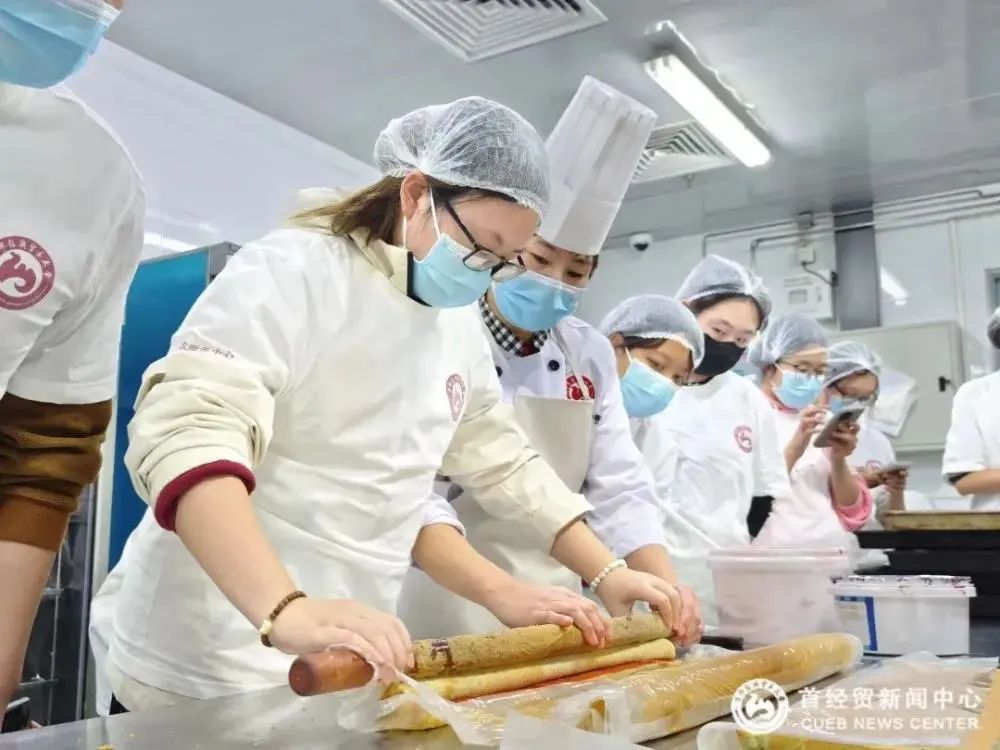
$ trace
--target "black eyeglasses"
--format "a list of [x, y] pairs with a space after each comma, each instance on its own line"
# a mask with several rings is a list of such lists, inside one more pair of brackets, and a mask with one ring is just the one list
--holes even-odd
[[526, 270], [523, 266], [503, 259], [476, 241], [448, 200], [436, 195], [437, 200], [447, 211], [469, 241], [473, 249], [461, 260], [465, 266], [476, 271], [490, 271], [494, 279], [499, 282], [509, 281], [523, 274]]

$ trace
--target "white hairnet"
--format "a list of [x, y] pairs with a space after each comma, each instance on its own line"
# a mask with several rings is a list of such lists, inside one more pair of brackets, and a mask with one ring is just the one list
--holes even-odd
[[870, 372], [880, 379], [882, 366], [881, 358], [865, 344], [854, 341], [843, 341], [835, 344], [829, 349], [826, 382], [827, 386], [852, 375], [866, 372]]
[[797, 313], [789, 313], [773, 320], [762, 334], [756, 338], [749, 348], [747, 357], [754, 366], [762, 370], [775, 364], [780, 360], [791, 355], [809, 350], [826, 349], [829, 344], [827, 333], [819, 323], [811, 317]]
[[994, 347], [1000, 349], [1000, 306], [993, 313], [989, 320], [987, 328], [987, 335]]
[[761, 278], [736, 262], [714, 255], [708, 255], [691, 271], [678, 290], [676, 298], [685, 301], [691, 301], [720, 294], [741, 295], [753, 298], [759, 305], [763, 312], [762, 328], [771, 311], [771, 300], [768, 291]]
[[383, 175], [402, 177], [414, 170], [452, 185], [493, 191], [508, 196], [542, 216], [549, 202], [549, 168], [544, 142], [532, 125], [511, 109], [490, 100], [479, 97], [468, 97], [443, 105], [431, 105], [392, 120], [380, 134], [375, 144], [374, 158]]
[[698, 366], [704, 357], [704, 335], [693, 313], [682, 303], [677, 300], [660, 295], [646, 294], [631, 297], [618, 304], [601, 322], [598, 328], [608, 338], [616, 332], [626, 337], [677, 340], [691, 350], [694, 366]]

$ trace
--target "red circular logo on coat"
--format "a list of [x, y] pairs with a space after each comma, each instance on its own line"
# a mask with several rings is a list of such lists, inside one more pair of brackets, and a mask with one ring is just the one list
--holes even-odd
[[567, 399], [575, 401], [594, 400], [596, 396], [596, 391], [592, 380], [586, 375], [582, 376], [583, 384], [587, 391], [588, 396], [584, 394], [584, 391], [575, 375], [570, 375], [566, 380], [566, 395]]
[[753, 450], [753, 433], [751, 427], [744, 425], [735, 428], [734, 435], [737, 446], [745, 453], [750, 454]]
[[463, 379], [457, 374], [453, 374], [446, 380], [446, 392], [448, 399], [453, 420], [458, 420], [461, 414], [465, 403], [466, 393], [466, 387]]
[[864, 467], [864, 471], [869, 472], [879, 472], [882, 468], [882, 463], [877, 460], [869, 460]]
[[55, 278], [55, 268], [51, 256], [36, 242], [28, 238], [20, 236], [0, 237], [0, 308], [11, 310], [23, 310], [36, 304], [46, 297], [53, 287]]

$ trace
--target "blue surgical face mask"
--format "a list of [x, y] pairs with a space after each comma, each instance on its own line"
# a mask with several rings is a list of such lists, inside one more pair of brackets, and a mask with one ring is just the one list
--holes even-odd
[[839, 396], [832, 396], [828, 401], [827, 407], [830, 412], [835, 415], [840, 413], [846, 409], [851, 403]]
[[873, 399], [844, 398], [840, 396], [831, 396], [827, 406], [828, 410], [835, 415], [849, 409], [866, 409], [874, 403]]
[[654, 415], [667, 408], [678, 389], [677, 385], [642, 362], [632, 359], [631, 354], [626, 350], [630, 363], [621, 381], [621, 389], [626, 411], [630, 417], [646, 418]]
[[[463, 259], [471, 252], [448, 235], [441, 232], [438, 224], [433, 197], [431, 193], [430, 206], [437, 239], [425, 257], [414, 262], [411, 290], [421, 301], [432, 307], [447, 308], [462, 307], [473, 303], [485, 294], [490, 285], [492, 276], [490, 270], [476, 271], [465, 265]], [[404, 244], [406, 233], [406, 220], [404, 216], [403, 228]]]
[[107, 30], [118, 14], [117, 10], [101, 0], [4, 0], [0, 9], [0, 80], [17, 85], [36, 88], [46, 88], [59, 83], [81, 68], [97, 47]]
[[536, 332], [550, 329], [560, 320], [574, 312], [583, 290], [547, 277], [529, 270], [512, 280], [496, 284], [493, 288], [499, 310], [506, 320], [524, 330]]
[[823, 384], [821, 377], [782, 368], [779, 368], [782, 378], [782, 383], [775, 390], [775, 395], [786, 406], [795, 410], [801, 410], [815, 402], [821, 393]]

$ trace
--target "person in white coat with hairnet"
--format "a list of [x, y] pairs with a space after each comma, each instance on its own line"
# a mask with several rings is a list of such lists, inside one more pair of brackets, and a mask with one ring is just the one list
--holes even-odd
[[[685, 304], [667, 297], [647, 294], [626, 299], [604, 317], [599, 327], [612, 343], [615, 351], [625, 408], [629, 415], [633, 440], [644, 455], [657, 455], [662, 448], [657, 442], [663, 437], [653, 426], [653, 419], [666, 410], [683, 387], [692, 387], [691, 379], [704, 356], [705, 336], [695, 316]], [[662, 501], [665, 526], [669, 528], [672, 544], [686, 539], [680, 550], [688, 549], [692, 540], [701, 542], [702, 532], [682, 515], [667, 501]], [[669, 487], [662, 483], [666, 478], [661, 471], [655, 478], [658, 496], [669, 498]]]
[[771, 299], [761, 279], [739, 264], [712, 254], [701, 261], [686, 278], [675, 296], [693, 313], [703, 334], [705, 353], [686, 386], [674, 396], [668, 408], [650, 418], [641, 442], [644, 458], [655, 478], [660, 496], [684, 522], [666, 522], [667, 545], [681, 580], [695, 588], [706, 624], [717, 625], [718, 617], [713, 581], [707, 558], [711, 549], [747, 547], [751, 540], [748, 517], [755, 498], [764, 501], [790, 492], [770, 406], [755, 384], [733, 372], [770, 313]]
[[[653, 574], [661, 581], [658, 607], [677, 632], [680, 642], [692, 642], [700, 636], [700, 614], [690, 591], [678, 583], [664, 546], [659, 505], [649, 476], [631, 440], [611, 347], [598, 331], [572, 314], [597, 265], [597, 258], [656, 119], [653, 111], [597, 80], [586, 77], [547, 141], [554, 200], [544, 221], [517, 260], [525, 273], [509, 282], [495, 284], [477, 303], [482, 326], [506, 400], [531, 442], [571, 489], [582, 492], [593, 507], [586, 522], [617, 556], [610, 566], [585, 582], [600, 597], [603, 576], [612, 570], [632, 568]], [[497, 519], [476, 496], [476, 489], [442, 482], [435, 512], [426, 519], [425, 533], [448, 539], [463, 533], [473, 548], [499, 570], [519, 580], [580, 592], [580, 576], [532, 545], [514, 519]], [[415, 635], [430, 637], [495, 630], [502, 625], [495, 613], [474, 604], [483, 594], [460, 599], [416, 569], [409, 574], [400, 610], [403, 620]], [[608, 607], [612, 615], [627, 615], [628, 609]], [[491, 586], [492, 575], [483, 577], [483, 592]], [[565, 618], [553, 616], [550, 621], [565, 625]]]
[[624, 405], [630, 420], [633, 439], [640, 451], [644, 449], [650, 433], [650, 423], [653, 417], [667, 409], [681, 388], [687, 384], [704, 357], [704, 335], [693, 313], [681, 302], [661, 295], [645, 294], [626, 299], [605, 316], [598, 328], [609, 340], [615, 352]]
[[[947, 437], [943, 461], [943, 475], [961, 495], [971, 496], [971, 509], [975, 511], [1000, 511], [1000, 406], [1000, 373], [996, 372], [963, 384], [956, 393], [953, 403], [951, 425]], [[1000, 349], [1000, 307], [988, 320], [987, 335], [994, 348]]]
[[[496, 102], [474, 97], [420, 109], [390, 122], [375, 144], [382, 179], [348, 196], [317, 195], [291, 225], [242, 248], [196, 302], [163, 358], [148, 368], [137, 402], [126, 461], [137, 490], [151, 508], [129, 540], [121, 589], [115, 595], [106, 667], [116, 710], [133, 710], [284, 685], [292, 655], [348, 645], [372, 661], [384, 679], [413, 664], [410, 636], [394, 613], [405, 573], [414, 562], [449, 589], [463, 591], [478, 581], [479, 568], [456, 565], [451, 542], [422, 531], [435, 474], [440, 468], [471, 491], [491, 517], [517, 526], [528, 547], [553, 556], [583, 578], [603, 576], [597, 593], [610, 609], [661, 598], [659, 579], [628, 569], [610, 569], [615, 557], [580, 520], [592, 509], [529, 446], [503, 398], [474, 303], [488, 288], [524, 273], [513, 257], [532, 237], [548, 200], [548, 171], [543, 142], [526, 120]], [[604, 642], [609, 624], [593, 603], [535, 586], [501, 610], [512, 620], [532, 622], [545, 606], [568, 614], [594, 645]]]
[[870, 414], [879, 397], [883, 366], [880, 356], [867, 345], [857, 341], [841, 341], [830, 346], [824, 387], [828, 395], [828, 408], [835, 413], [846, 408], [864, 408], [865, 412], [858, 421], [857, 447], [848, 459], [848, 463], [865, 481], [873, 496], [874, 512], [865, 528], [882, 528], [882, 519], [888, 511], [917, 510], [929, 510], [933, 508], [922, 494], [907, 489], [908, 470], [897, 463], [896, 454], [888, 437], [873, 424]]
[[[904, 466], [897, 464], [895, 452], [889, 438], [874, 425], [869, 415], [879, 397], [882, 374], [882, 360], [869, 346], [857, 341], [840, 341], [829, 348], [824, 388], [827, 392], [827, 408], [834, 414], [846, 408], [864, 408], [864, 412], [858, 421], [857, 446], [847, 460], [850, 467], [864, 480], [872, 495], [873, 511], [862, 530], [882, 530], [886, 513], [891, 511], [912, 510], [931, 510], [931, 505], [921, 493], [906, 490], [908, 472]], [[888, 565], [888, 559], [883, 551], [875, 549], [862, 549], [855, 538], [851, 546], [853, 562], [858, 570], [872, 570]]]
[[[833, 403], [828, 405], [824, 385], [827, 369], [829, 343], [827, 333], [819, 323], [808, 316], [792, 313], [776, 319], [750, 350], [749, 359], [761, 372], [761, 388], [773, 406], [779, 439], [784, 447], [784, 458], [791, 480], [792, 494], [774, 500], [771, 512], [754, 542], [758, 546], [814, 548], [839, 547], [850, 550], [854, 542], [852, 532], [859, 530], [871, 516], [872, 504], [871, 494], [862, 478], [851, 469], [848, 459], [856, 447], [858, 427], [855, 423], [842, 424], [832, 435], [830, 448], [820, 448], [813, 444], [814, 437], [830, 417], [846, 408], [845, 396], [833, 396]], [[855, 387], [854, 378], [876, 380], [870, 373], [852, 373], [841, 378], [829, 387], [832, 394]]]

